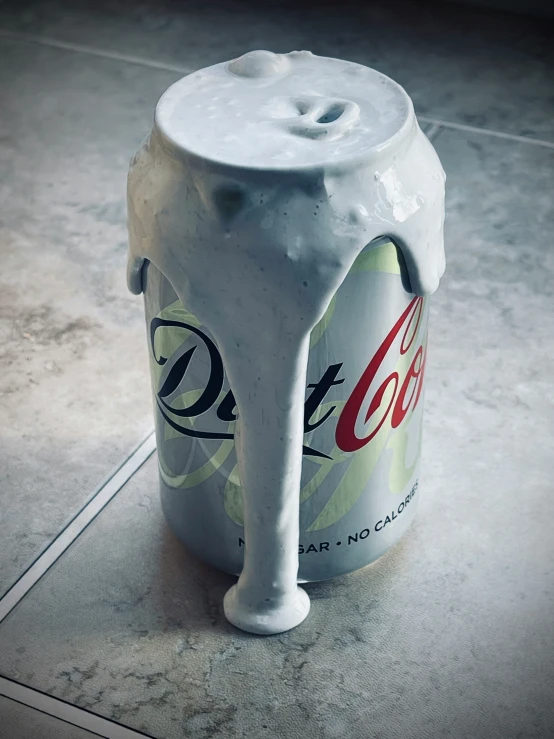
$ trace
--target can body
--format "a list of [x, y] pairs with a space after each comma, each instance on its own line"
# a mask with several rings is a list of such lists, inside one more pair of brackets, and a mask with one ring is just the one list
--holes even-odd
[[[361, 252], [311, 336], [304, 414], [304, 447], [300, 504], [299, 581], [321, 580], [358, 569], [380, 557], [406, 532], [417, 506], [423, 406], [423, 388], [427, 340], [428, 300], [409, 293], [406, 271], [399, 249], [384, 237], [372, 242]], [[166, 277], [151, 264], [145, 266], [143, 278], [163, 511], [171, 528], [196, 557], [235, 575], [241, 572], [244, 549], [241, 490], [233, 437], [237, 411], [217, 344], [207, 328], [181, 304]]]

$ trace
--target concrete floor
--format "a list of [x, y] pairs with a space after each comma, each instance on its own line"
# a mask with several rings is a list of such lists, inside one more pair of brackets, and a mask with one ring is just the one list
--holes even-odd
[[[139, 3], [48, 0], [6, 0], [0, 4], [0, 460], [0, 696], [0, 739], [81, 739], [88, 736], [178, 738], [185, 737], [402, 739], [442, 737], [543, 739], [554, 735], [553, 455], [554, 259], [552, 244], [554, 175], [553, 26], [547, 21], [444, 5], [359, 4], [261, 3]], [[225, 623], [220, 601], [232, 578], [198, 564], [168, 533], [158, 508], [155, 456], [140, 466], [151, 448], [152, 415], [141, 301], [125, 291], [125, 177], [129, 158], [149, 129], [156, 100], [168, 85], [190, 70], [233, 57], [253, 47], [282, 51], [303, 48], [368, 64], [396, 78], [409, 92], [448, 173], [447, 274], [433, 302], [426, 398], [426, 430], [419, 516], [408, 537], [378, 563], [353, 575], [310, 587], [313, 606], [308, 621], [291, 633], [263, 640], [242, 634]]]

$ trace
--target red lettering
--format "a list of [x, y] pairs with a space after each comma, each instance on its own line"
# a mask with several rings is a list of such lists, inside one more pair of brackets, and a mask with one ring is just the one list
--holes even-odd
[[424, 351], [422, 364], [420, 370], [419, 377], [418, 388], [414, 403], [412, 410], [416, 408], [423, 389], [424, 383], [424, 379], [426, 363], [427, 355], [427, 336], [424, 345]]
[[[356, 436], [355, 425], [362, 405], [366, 397], [370, 387], [383, 361], [406, 321], [410, 319], [402, 340], [401, 350], [404, 354], [413, 343], [421, 318], [423, 307], [423, 299], [415, 296], [384, 340], [365, 370], [345, 405], [337, 423], [336, 434], [336, 443], [341, 450], [347, 452], [354, 452], [366, 445], [378, 432], [387, 418], [395, 398], [399, 382], [398, 374], [394, 372], [385, 379], [378, 389], [370, 403], [366, 417], [366, 423], [380, 407], [386, 390], [392, 381], [394, 384], [394, 391], [391, 399], [376, 428], [366, 437], [360, 438]], [[415, 319], [416, 323], [413, 333], [407, 346], [405, 346], [406, 338]], [[422, 370], [423, 364], [418, 371]]]
[[[407, 413], [414, 396], [419, 389], [419, 377], [423, 367], [423, 346], [420, 346], [415, 355], [409, 368], [397, 398], [393, 412], [391, 422], [392, 428], [397, 428], [404, 419]], [[410, 383], [413, 378], [415, 381], [408, 402], [404, 404], [405, 399]], [[419, 360], [419, 365], [416, 369], [416, 367]], [[419, 391], [417, 396], [419, 399]]]
[[379, 423], [370, 435], [366, 439], [366, 443], [368, 442], [376, 435], [386, 419], [391, 408], [394, 402], [399, 381], [399, 376], [395, 371], [385, 379], [374, 396], [370, 404], [366, 415], [365, 422], [367, 423], [371, 417], [380, 406], [382, 402], [385, 392], [391, 381], [394, 381], [394, 387], [390, 402]]
[[[423, 300], [420, 298], [417, 306], [412, 314], [409, 322], [403, 337], [400, 349], [400, 354], [404, 355], [411, 347], [419, 328], [423, 311]], [[410, 338], [409, 343], [405, 345], [406, 340], [415, 319], [415, 323]]]

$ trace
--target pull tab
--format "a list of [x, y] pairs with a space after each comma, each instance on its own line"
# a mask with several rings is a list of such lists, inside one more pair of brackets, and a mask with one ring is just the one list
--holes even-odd
[[356, 124], [360, 116], [360, 108], [355, 102], [334, 98], [319, 98], [313, 98], [293, 101], [300, 115], [280, 121], [291, 133], [313, 139], [334, 139], [339, 137]]

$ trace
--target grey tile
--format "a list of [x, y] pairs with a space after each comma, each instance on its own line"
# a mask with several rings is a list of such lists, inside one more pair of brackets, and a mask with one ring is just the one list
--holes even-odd
[[554, 422], [553, 355], [554, 255], [549, 247], [554, 171], [554, 150], [442, 130], [434, 141], [448, 173], [448, 272], [434, 300], [426, 397], [426, 433], [419, 517], [406, 539], [375, 565], [341, 579], [309, 586], [313, 605], [309, 619], [292, 633], [264, 639], [241, 634], [225, 623], [220, 602], [232, 579], [193, 560], [166, 530], [158, 507], [155, 461], [148, 462], [78, 541], [0, 626], [0, 672], [10, 677], [162, 739], [220, 736], [242, 739], [267, 736], [282, 739], [317, 736], [355, 739], [454, 736], [461, 739], [543, 739], [554, 731], [552, 696], [554, 681], [551, 640], [554, 554], [550, 526], [554, 510], [551, 443]]
[[98, 2], [91, 0], [31, 0], [22, 5], [18, 0], [7, 0], [0, 10], [0, 19], [6, 29], [45, 36], [72, 43], [82, 43], [113, 52], [132, 54], [193, 69], [231, 58], [254, 48], [267, 48], [279, 52], [305, 47], [321, 55], [341, 57], [376, 67], [396, 79], [411, 93], [419, 114], [554, 141], [554, 107], [551, 84], [554, 54], [552, 21], [444, 3], [404, 3], [398, 0], [364, 3], [347, 0], [341, 2], [287, 1], [255, 3], [242, 0], [175, 2]]
[[[512, 468], [470, 479], [467, 460], [444, 455], [442, 464], [450, 481], [445, 491], [437, 464], [428, 463], [427, 486], [418, 521], [407, 539], [374, 566], [335, 581], [309, 586], [313, 608], [308, 621], [289, 634], [263, 639], [241, 634], [224, 621], [220, 601], [232, 578], [202, 566], [185, 553], [163, 526], [156, 494], [155, 460], [151, 460], [133, 479], [111, 507], [0, 628], [1, 671], [93, 711], [163, 739], [266, 736], [287, 739], [309, 736], [367, 739], [369, 729], [382, 738], [452, 736], [476, 739], [544, 739], [554, 720], [551, 704], [552, 666], [548, 651], [552, 597], [545, 592], [552, 562], [533, 538], [547, 530], [545, 507], [521, 525], [519, 501], [510, 504]], [[536, 506], [540, 481], [526, 494]], [[473, 461], [473, 468], [481, 469], [487, 449]], [[501, 492], [485, 495], [497, 483]]]
[[55, 695], [163, 739], [209, 736], [346, 739], [453, 736], [462, 739], [543, 739], [554, 731], [554, 672], [551, 642], [554, 552], [550, 528], [554, 509], [551, 443], [554, 415], [552, 322], [554, 262], [549, 246], [554, 151], [442, 130], [435, 141], [448, 173], [448, 273], [434, 302], [426, 397], [426, 431], [420, 507], [416, 522], [404, 540], [377, 563], [347, 577], [308, 586], [313, 601], [309, 619], [294, 631], [277, 637], [257, 638], [237, 632], [224, 619], [220, 601], [232, 579], [193, 560], [166, 530], [159, 509], [155, 458], [147, 463], [98, 519], [0, 627], [0, 671]]
[[125, 285], [125, 177], [129, 158], [148, 129], [156, 99], [176, 75], [37, 46], [33, 47], [0, 40], [2, 107], [0, 127], [0, 199], [3, 205], [0, 226], [2, 269], [0, 276], [0, 517], [0, 594], [8, 587], [86, 500], [96, 485], [146, 436], [152, 424], [145, 336], [141, 301], [128, 294]]
[[96, 739], [98, 735], [74, 726], [4, 697], [0, 695], [0, 739]]

